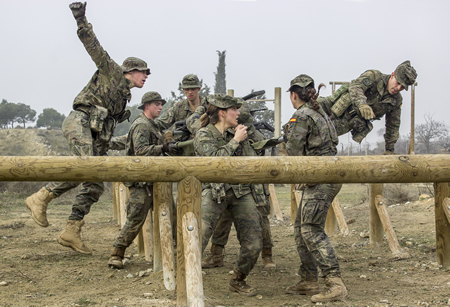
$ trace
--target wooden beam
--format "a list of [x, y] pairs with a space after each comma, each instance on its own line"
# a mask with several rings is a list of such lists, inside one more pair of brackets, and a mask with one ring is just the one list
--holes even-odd
[[450, 266], [450, 224], [445, 213], [444, 209], [442, 205], [444, 202], [445, 198], [449, 197], [450, 191], [448, 183], [434, 183], [435, 195], [435, 210], [436, 244], [436, 252], [437, 262], [445, 267]]
[[126, 207], [129, 196], [129, 191], [127, 187], [122, 183], [120, 183], [119, 186], [119, 214], [120, 220], [119, 224], [121, 228], [125, 225], [127, 215], [126, 211]]
[[159, 227], [158, 231], [159, 235], [159, 242], [161, 258], [161, 262], [164, 278], [164, 284], [167, 290], [175, 290], [175, 268], [173, 248], [173, 240], [171, 216], [172, 196], [172, 183], [168, 182], [162, 183], [154, 183], [154, 196], [155, 204], [157, 200], [159, 204], [157, 213], [158, 211]]
[[[189, 176], [178, 183], [177, 204], [177, 219], [178, 217], [177, 226], [177, 306], [182, 307], [187, 306], [186, 272], [186, 268], [184, 244], [182, 219], [187, 212], [191, 212], [196, 216], [197, 221], [201, 221], [201, 182], [194, 177]], [[198, 233], [201, 234], [201, 222], [198, 223]], [[201, 251], [201, 246], [198, 246], [198, 250]], [[201, 271], [201, 263], [199, 268]]]
[[379, 216], [390, 248], [393, 254], [397, 256], [401, 256], [403, 258], [408, 258], [409, 254], [403, 251], [402, 250], [399, 244], [392, 226], [386, 207], [385, 202], [381, 195], [377, 195], [375, 199], [376, 199], [376, 207], [378, 211]]
[[335, 214], [336, 218], [340, 231], [342, 235], [347, 236], [349, 233], [349, 231], [347, 223], [343, 212], [341, 207], [337, 196], [336, 196], [331, 205]]
[[274, 184], [269, 184], [270, 199], [270, 203], [273, 209], [273, 212], [278, 220], [283, 220], [283, 218], [282, 214], [275, 189]]
[[146, 219], [142, 228], [143, 243], [145, 252], [145, 260], [153, 263], [154, 257], [154, 246], [153, 241], [154, 243], [153, 234], [153, 214], [152, 210], [149, 210]]
[[118, 210], [119, 204], [119, 182], [113, 182], [113, 218], [111, 218], [115, 221], [119, 220], [118, 219], [118, 215], [119, 209]]
[[204, 299], [201, 264], [201, 241], [199, 237], [201, 234], [199, 231], [199, 225], [201, 222], [197, 221], [197, 216], [192, 212], [187, 212], [182, 219], [182, 226], [184, 247], [184, 251], [186, 275], [186, 286], [187, 306], [198, 307], [204, 307]]
[[370, 184], [369, 197], [369, 240], [370, 244], [380, 243], [383, 241], [384, 233], [381, 220], [378, 213], [377, 206], [377, 202], [376, 198], [378, 195], [382, 196], [384, 195], [383, 191], [383, 184]]
[[195, 177], [202, 182], [257, 183], [351, 183], [450, 182], [450, 155], [437, 155], [383, 156], [357, 156], [347, 157], [343, 156], [273, 157], [133, 157], [129, 156], [99, 157], [68, 157], [62, 156], [50, 157], [0, 157], [0, 181], [49, 181], [136, 182], [177, 182], [189, 176]]
[[337, 222], [336, 215], [333, 207], [331, 203], [329, 210], [328, 210], [326, 219], [325, 224], [325, 232], [328, 236], [329, 235], [336, 232], [338, 228], [337, 227]]
[[450, 198], [447, 197], [443, 200], [442, 205], [442, 209], [444, 213], [447, 218], [448, 223], [450, 223]]

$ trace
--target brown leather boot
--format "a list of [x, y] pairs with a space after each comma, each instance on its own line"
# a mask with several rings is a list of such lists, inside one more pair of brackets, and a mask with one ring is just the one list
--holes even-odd
[[115, 247], [108, 262], [108, 266], [112, 268], [121, 269], [123, 268], [123, 260], [126, 247]]
[[301, 295], [313, 295], [319, 293], [319, 285], [318, 280], [313, 278], [309, 279], [304, 279], [302, 278], [298, 283], [293, 286], [289, 286], [286, 290], [286, 293], [290, 294]]
[[276, 268], [276, 264], [273, 262], [272, 255], [272, 248], [264, 248], [262, 251], [261, 255], [264, 267], [264, 269], [274, 269]]
[[224, 257], [223, 252], [224, 247], [222, 246], [212, 244], [211, 247], [211, 255], [203, 260], [202, 263], [202, 268], [207, 269], [205, 268], [223, 267], [224, 265], [224, 260], [223, 262]]
[[234, 269], [233, 274], [230, 280], [229, 287], [229, 288], [232, 292], [236, 292], [242, 295], [249, 296], [255, 296], [256, 294], [256, 289], [252, 287], [245, 282], [246, 275]]
[[37, 192], [33, 194], [25, 199], [25, 203], [28, 208], [31, 212], [31, 215], [33, 219], [39, 226], [44, 227], [48, 227], [49, 225], [46, 214], [47, 207], [49, 202], [53, 199], [57, 197], [54, 193], [50, 192], [44, 187]]
[[84, 224], [84, 220], [79, 221], [77, 220], [68, 220], [66, 227], [60, 234], [57, 239], [58, 243], [66, 247], [69, 247], [78, 252], [84, 254], [92, 254], [92, 251], [82, 242], [80, 232], [81, 234], [81, 229]]
[[342, 280], [341, 277], [327, 275], [325, 278], [326, 289], [318, 294], [311, 297], [311, 302], [329, 302], [341, 300], [345, 299], [348, 295], [347, 289]]

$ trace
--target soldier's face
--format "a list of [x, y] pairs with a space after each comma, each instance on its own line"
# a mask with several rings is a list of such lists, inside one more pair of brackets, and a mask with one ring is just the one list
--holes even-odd
[[188, 89], [183, 89], [183, 93], [184, 92], [186, 96], [189, 101], [193, 101], [200, 97], [199, 96], [200, 88], [186, 88]]
[[132, 83], [132, 87], [136, 87], [141, 88], [143, 87], [145, 82], [148, 77], [148, 76], [145, 72], [137, 70], [132, 70], [134, 71], [129, 72], [125, 77], [131, 81]]
[[151, 119], [155, 119], [161, 114], [162, 108], [162, 102], [160, 101], [154, 101], [149, 104], [148, 105], [147, 109], [148, 114]]
[[404, 87], [400, 84], [398, 82], [396, 78], [394, 73], [392, 73], [387, 85], [387, 89], [389, 93], [389, 94], [394, 95], [398, 93], [403, 90], [404, 90]]
[[238, 120], [237, 120], [240, 113], [239, 109], [235, 106], [229, 108], [224, 111], [224, 120], [227, 127], [234, 127], [238, 125]]

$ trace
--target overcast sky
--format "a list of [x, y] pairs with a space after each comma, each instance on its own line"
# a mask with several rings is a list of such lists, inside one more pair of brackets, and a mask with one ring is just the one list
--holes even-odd
[[[226, 62], [227, 88], [235, 90], [235, 96], [242, 96], [253, 90], [265, 90], [268, 98], [274, 98], [274, 87], [282, 87], [282, 122], [287, 122], [294, 111], [286, 91], [290, 81], [298, 74], [306, 73], [315, 79], [316, 83], [327, 83], [327, 88], [321, 91], [321, 96], [331, 95], [330, 81], [350, 81], [368, 69], [377, 69], [389, 75], [402, 61], [409, 60], [418, 72], [416, 92], [416, 124], [424, 122], [424, 113], [430, 114], [437, 120], [448, 122], [449, 110], [444, 92], [450, 79], [449, 43], [450, 21], [450, 0], [308, 0], [256, 0], [252, 1], [226, 0], [121, 0], [89, 0], [86, 15], [103, 47], [119, 65], [127, 56], [135, 56], [146, 60], [152, 72], [143, 89], [132, 89], [132, 104], [140, 103], [142, 95], [148, 91], [157, 91], [164, 97], [169, 97], [171, 91], [176, 91], [183, 76], [190, 73], [196, 74], [213, 89], [218, 58], [216, 50], [227, 51]], [[0, 60], [0, 99], [28, 104], [40, 114], [44, 108], [53, 108], [66, 115], [71, 111], [74, 98], [90, 79], [96, 68], [77, 36], [77, 26], [69, 8], [70, 1], [54, 0], [22, 0], [10, 1], [0, 0], [1, 55]], [[411, 92], [402, 91], [403, 98], [401, 135], [409, 134]], [[380, 139], [376, 131], [384, 126], [384, 119], [376, 124], [368, 140]], [[340, 140], [347, 143], [346, 137]]]

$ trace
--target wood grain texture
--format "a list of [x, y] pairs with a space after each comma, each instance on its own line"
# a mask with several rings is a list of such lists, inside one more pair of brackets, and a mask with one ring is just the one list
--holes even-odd
[[177, 182], [189, 176], [195, 177], [202, 182], [255, 183], [389, 183], [412, 182], [450, 182], [450, 155], [432, 155], [388, 156], [384, 156], [320, 157], [170, 157], [74, 157], [5, 157], [0, 157], [0, 181], [93, 181], [122, 182], [126, 181], [137, 182], [147, 181], [158, 182]]
[[329, 235], [335, 233], [338, 229], [338, 225], [336, 215], [334, 209], [334, 208], [331, 204], [329, 209], [327, 215], [325, 223], [325, 233]]
[[[161, 245], [162, 263], [164, 279], [164, 284], [167, 290], [175, 290], [175, 265], [173, 245], [173, 230], [171, 220], [169, 207], [171, 204], [164, 203], [166, 204], [160, 206], [159, 211], [159, 221], [160, 231]], [[170, 187], [172, 185], [169, 183]]]
[[[177, 306], [187, 306], [186, 279], [186, 269], [184, 243], [182, 223], [182, 219], [187, 212], [191, 212], [196, 216], [197, 221], [201, 221], [201, 184], [195, 177], [189, 176], [178, 183], [177, 194], [177, 273]], [[198, 224], [198, 231], [201, 235], [201, 222]], [[199, 245], [199, 250], [202, 250]]]
[[436, 250], [437, 262], [445, 267], [450, 266], [450, 224], [444, 211], [442, 204], [445, 203], [445, 198], [449, 197], [450, 191], [448, 183], [434, 183], [435, 193], [435, 210], [436, 244]]
[[382, 243], [384, 236], [384, 232], [377, 208], [377, 202], [376, 198], [379, 194], [383, 198], [384, 192], [383, 184], [371, 184], [369, 188], [369, 240], [370, 244]]
[[153, 228], [153, 211], [149, 209], [146, 219], [142, 228], [143, 244], [144, 245], [145, 257], [146, 261], [152, 262], [153, 264], [154, 256], [153, 258], [154, 252], [154, 246], [153, 241], [154, 243]]
[[196, 215], [192, 212], [187, 212], [182, 219], [182, 227], [183, 235], [184, 251], [186, 274], [186, 284], [187, 306], [196, 306], [200, 307], [204, 306], [204, 298], [202, 277], [201, 258], [201, 242], [199, 237], [201, 234], [199, 231], [199, 223]]
[[270, 203], [273, 209], [273, 212], [278, 220], [282, 221], [283, 219], [282, 213], [280, 207], [276, 192], [274, 184], [269, 184], [270, 199]]
[[340, 205], [338, 197], [336, 196], [331, 205], [333, 209], [340, 231], [343, 236], [347, 236], [349, 233], [348, 225], [347, 224], [344, 214]]
[[294, 225], [296, 217], [298, 206], [298, 204], [296, 196], [295, 184], [291, 184], [291, 212], [290, 210], [291, 216], [291, 224], [293, 224]]

